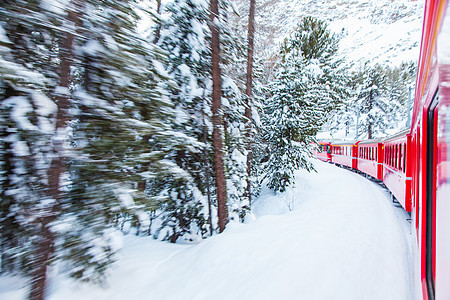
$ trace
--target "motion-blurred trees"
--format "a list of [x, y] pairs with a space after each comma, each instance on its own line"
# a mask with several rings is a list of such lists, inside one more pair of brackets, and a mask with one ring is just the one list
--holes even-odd
[[156, 199], [138, 189], [138, 182], [173, 172], [161, 151], [181, 142], [170, 134], [174, 111], [171, 103], [165, 94], [165, 74], [158, 67], [165, 58], [164, 52], [142, 39], [136, 32], [137, 16], [134, 11], [134, 1], [88, 1], [74, 0], [68, 3], [41, 1], [22, 1], [8, 2], [0, 8], [0, 46], [1, 156], [1, 217], [2, 271], [21, 272], [32, 279], [30, 299], [43, 299], [48, 265], [61, 259], [70, 264], [70, 275], [83, 280], [101, 281], [117, 247], [117, 227], [121, 215], [132, 216], [136, 223], [148, 223], [145, 213], [148, 209], [157, 205]]

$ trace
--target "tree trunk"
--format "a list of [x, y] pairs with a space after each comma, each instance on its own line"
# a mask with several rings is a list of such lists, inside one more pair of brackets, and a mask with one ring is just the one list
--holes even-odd
[[[53, 142], [53, 159], [47, 172], [48, 180], [48, 197], [53, 200], [51, 205], [42, 209], [40, 213], [42, 216], [39, 221], [40, 229], [40, 239], [36, 248], [34, 264], [32, 275], [30, 295], [30, 300], [43, 300], [45, 296], [45, 291], [47, 283], [47, 273], [49, 264], [53, 254], [53, 248], [55, 237], [51, 229], [51, 223], [55, 220], [59, 213], [59, 205], [61, 198], [60, 184], [62, 175], [65, 171], [65, 162], [62, 152], [64, 148], [65, 133], [64, 129], [67, 125], [68, 119], [69, 97], [68, 93], [70, 85], [70, 71], [73, 61], [73, 52], [72, 52], [74, 37], [70, 30], [67, 30], [60, 46], [60, 80], [59, 82], [60, 90], [56, 92], [55, 98], [58, 109], [56, 120], [55, 132]], [[72, 0], [68, 7], [67, 22], [76, 28], [80, 21], [81, 4], [81, 0]]]
[[212, 107], [213, 139], [214, 157], [217, 193], [218, 217], [219, 232], [223, 232], [228, 221], [227, 200], [226, 182], [225, 177], [224, 164], [222, 155], [223, 145], [221, 129], [222, 124], [221, 109], [221, 96], [222, 90], [221, 86], [220, 53], [220, 48], [219, 29], [217, 25], [219, 13], [218, 4], [218, 0], [211, 0], [210, 5], [211, 14], [210, 15], [211, 43], [212, 80], [213, 81], [212, 102]]
[[251, 165], [252, 151], [251, 153], [252, 145], [251, 141], [252, 125], [252, 99], [251, 101], [252, 93], [252, 86], [253, 63], [254, 41], [254, 36], [255, 28], [254, 24], [255, 14], [255, 0], [250, 0], [249, 18], [248, 29], [248, 58], [247, 63], [246, 86], [247, 103], [245, 110], [245, 116], [248, 120], [247, 133], [248, 142], [247, 149], [248, 154], [247, 155], [247, 194], [249, 202], [249, 209], [251, 206]]
[[[156, 44], [159, 41], [160, 37], [161, 27], [161, 23], [158, 23], [158, 24], [155, 30], [155, 34], [154, 41], [152, 41]], [[157, 8], [156, 10], [158, 15], [160, 16], [161, 14], [161, 0], [157, 0]]]
[[212, 203], [210, 187], [209, 159], [207, 138], [208, 133], [207, 132], [206, 120], [204, 119], [206, 118], [205, 113], [205, 100], [201, 103], [203, 104], [202, 110], [203, 132], [203, 141], [205, 145], [204, 150], [203, 148], [205, 178], [206, 182], [205, 181], [207, 195], [208, 205], [208, 211], [209, 215], [208, 218], [208, 222], [210, 229], [210, 236], [214, 235], [213, 234], [212, 211]]

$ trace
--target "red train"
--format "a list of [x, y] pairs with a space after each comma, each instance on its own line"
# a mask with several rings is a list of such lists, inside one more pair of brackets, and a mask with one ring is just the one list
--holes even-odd
[[316, 157], [321, 160], [343, 165], [369, 175], [383, 182], [407, 212], [411, 212], [412, 222], [417, 238], [417, 244], [423, 299], [450, 299], [450, 11], [447, 7], [449, 0], [426, 0], [420, 54], [416, 80], [415, 96], [411, 128], [396, 135], [382, 140], [374, 140], [347, 142], [320, 142]]

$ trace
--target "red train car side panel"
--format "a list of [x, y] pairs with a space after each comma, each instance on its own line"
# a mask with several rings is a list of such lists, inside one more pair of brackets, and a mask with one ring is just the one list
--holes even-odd
[[411, 179], [410, 172], [407, 173], [410, 154], [410, 140], [409, 130], [407, 130], [387, 139], [383, 143], [384, 151], [383, 168], [383, 181], [384, 183], [395, 197], [402, 205], [406, 211], [411, 212]]
[[332, 161], [333, 163], [343, 165], [352, 168], [356, 169], [356, 165], [357, 159], [356, 155], [357, 151], [354, 142], [342, 142], [338, 143], [333, 143], [331, 144], [332, 148]]
[[434, 252], [435, 278], [435, 291], [436, 299], [450, 299], [450, 50], [448, 42], [450, 41], [450, 11], [447, 6], [446, 12], [443, 12], [443, 21], [438, 40], [437, 47], [439, 70], [439, 103], [437, 108], [436, 141], [435, 145], [436, 161], [436, 191], [435, 200], [436, 204], [435, 229], [435, 248]]
[[383, 154], [382, 145], [381, 141], [371, 140], [373, 141], [366, 141], [358, 143], [358, 164], [357, 166], [358, 170], [371, 176], [379, 180], [383, 180], [382, 174], [382, 170]]
[[449, 162], [450, 124], [450, 17], [447, 0], [426, 0], [420, 56], [419, 60], [411, 134], [413, 138], [413, 181], [412, 185], [414, 210], [413, 219], [417, 232], [419, 253], [421, 264], [421, 276], [423, 295], [424, 299], [450, 299], [450, 175], [448, 169]]

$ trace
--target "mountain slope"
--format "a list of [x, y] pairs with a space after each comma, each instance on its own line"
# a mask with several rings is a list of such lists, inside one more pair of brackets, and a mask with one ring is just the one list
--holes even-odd
[[[397, 65], [406, 60], [417, 60], [421, 33], [423, 9], [423, 1], [413, 0], [338, 0], [334, 1], [324, 0], [265, 0], [258, 3], [256, 14], [257, 32], [256, 40], [257, 46], [257, 52], [263, 59], [268, 59], [275, 54], [279, 45], [294, 29], [303, 16], [313, 16], [323, 20], [327, 20], [332, 31], [341, 36], [340, 50], [341, 54], [352, 66], [357, 67], [366, 61], [384, 63], [391, 65]], [[238, 6], [242, 11], [241, 15], [246, 16], [247, 1], [237, 0]], [[242, 22], [246, 22], [243, 17]]]

